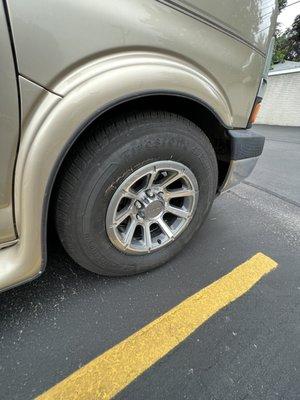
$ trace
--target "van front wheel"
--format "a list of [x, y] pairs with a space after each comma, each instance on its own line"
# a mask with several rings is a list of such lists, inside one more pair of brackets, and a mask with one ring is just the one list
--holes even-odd
[[184, 247], [204, 220], [212, 204], [216, 193], [218, 173], [215, 152], [206, 135], [191, 121], [171, 113], [159, 112], [140, 112], [101, 124], [96, 121], [73, 148], [68, 156], [60, 177], [56, 207], [56, 226], [61, 241], [66, 250], [78, 264], [94, 272], [105, 275], [129, 275], [150, 270], [167, 262]]

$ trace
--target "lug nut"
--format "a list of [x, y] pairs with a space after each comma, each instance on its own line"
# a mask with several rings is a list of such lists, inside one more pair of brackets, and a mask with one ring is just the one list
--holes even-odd
[[150, 198], [154, 197], [154, 194], [151, 189], [148, 189], [146, 192], [147, 196], [152, 197]]
[[137, 215], [136, 213], [136, 216], [137, 220], [142, 221], [143, 220], [143, 216], [142, 215], [138, 213]]
[[136, 201], [135, 204], [135, 206], [139, 209], [143, 208], [142, 207], [142, 205], [140, 201]]

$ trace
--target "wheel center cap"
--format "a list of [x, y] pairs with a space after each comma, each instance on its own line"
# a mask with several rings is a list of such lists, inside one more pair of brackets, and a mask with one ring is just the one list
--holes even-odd
[[145, 218], [150, 219], [156, 218], [164, 209], [164, 206], [161, 201], [157, 200], [155, 200], [149, 204], [145, 207]]

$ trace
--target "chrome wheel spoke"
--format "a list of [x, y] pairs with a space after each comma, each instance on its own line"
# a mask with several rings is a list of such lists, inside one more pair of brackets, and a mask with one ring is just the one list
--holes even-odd
[[168, 237], [169, 238], [173, 238], [173, 233], [171, 229], [168, 225], [163, 219], [164, 218], [159, 218], [157, 221], [158, 224], [162, 230]]
[[124, 220], [130, 216], [132, 216], [132, 209], [130, 205], [130, 208], [125, 210], [118, 213], [114, 219], [113, 224], [116, 226], [120, 225]]
[[135, 230], [137, 226], [137, 222], [136, 220], [132, 218], [130, 223], [125, 233], [124, 241], [125, 247], [127, 247], [131, 244]]
[[190, 189], [180, 188], [181, 189], [177, 189], [170, 191], [166, 190], [164, 194], [167, 199], [176, 198], [186, 197], [195, 196], [195, 191]]
[[190, 216], [190, 212], [187, 211], [181, 208], [169, 205], [167, 205], [165, 209], [166, 211], [180, 218], [182, 218], [186, 219]]
[[181, 172], [177, 172], [176, 174], [168, 178], [165, 179], [167, 180], [164, 180], [161, 184], [162, 187], [165, 188], [171, 184], [175, 182], [179, 179], [183, 177], [183, 174]]
[[151, 170], [150, 175], [148, 179], [147, 188], [148, 189], [152, 188], [156, 177], [157, 175], [157, 171], [155, 166], [152, 171]]
[[145, 222], [147, 223], [143, 224], [144, 232], [144, 237], [145, 245], [148, 251], [150, 251], [152, 247], [152, 240], [150, 228], [151, 224], [149, 222]]
[[122, 197], [128, 198], [134, 200], [136, 200], [138, 198], [137, 194], [133, 192], [128, 188], [129, 189], [123, 189], [122, 192]]

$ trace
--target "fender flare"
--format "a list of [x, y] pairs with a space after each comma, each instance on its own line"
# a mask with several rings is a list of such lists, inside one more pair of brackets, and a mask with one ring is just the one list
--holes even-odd
[[33, 279], [41, 273], [45, 267], [47, 256], [46, 242], [47, 228], [47, 216], [52, 187], [63, 159], [74, 142], [82, 132], [95, 118], [116, 105], [134, 98], [160, 94], [168, 94], [185, 97], [197, 101], [211, 110], [225, 127], [231, 127], [233, 119], [230, 105], [222, 90], [209, 75], [184, 61], [172, 57], [149, 53], [125, 54], [90, 63], [70, 73], [53, 87], [53, 92], [64, 97], [60, 98], [52, 93], [47, 93], [28, 124], [22, 138], [15, 174], [15, 205], [16, 225], [20, 240], [13, 246], [0, 250], [0, 291]]

